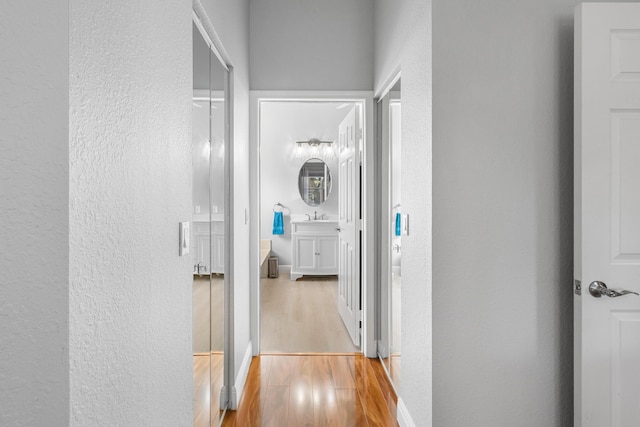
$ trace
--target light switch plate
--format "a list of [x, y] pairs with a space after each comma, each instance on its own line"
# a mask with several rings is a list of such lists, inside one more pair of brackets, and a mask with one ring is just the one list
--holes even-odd
[[179, 256], [183, 256], [189, 253], [190, 245], [190, 222], [179, 222]]
[[409, 235], [409, 214], [401, 214], [401, 235]]

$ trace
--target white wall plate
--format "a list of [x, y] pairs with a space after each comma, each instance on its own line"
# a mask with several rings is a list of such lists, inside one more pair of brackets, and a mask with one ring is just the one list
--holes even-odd
[[179, 256], [183, 256], [189, 253], [190, 243], [190, 231], [189, 222], [179, 222]]

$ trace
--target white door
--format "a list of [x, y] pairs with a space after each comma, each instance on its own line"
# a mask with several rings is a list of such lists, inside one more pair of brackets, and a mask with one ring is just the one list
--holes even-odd
[[340, 315], [355, 345], [360, 346], [360, 306], [359, 221], [360, 215], [359, 211], [360, 163], [360, 139], [359, 116], [357, 107], [353, 107], [339, 127], [339, 250], [338, 307]]
[[[574, 294], [575, 344], [575, 425], [585, 427], [623, 427], [640, 426], [640, 297], [633, 294], [618, 295], [624, 290], [640, 292], [640, 3], [586, 3], [576, 8], [575, 62], [575, 277], [581, 284]], [[589, 290], [598, 285], [593, 282], [603, 282], [609, 289]], [[591, 292], [603, 295], [597, 299]]]

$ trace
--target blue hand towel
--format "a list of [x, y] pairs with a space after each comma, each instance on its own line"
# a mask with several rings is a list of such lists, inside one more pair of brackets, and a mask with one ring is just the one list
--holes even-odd
[[401, 213], [399, 212], [396, 213], [395, 222], [395, 236], [401, 236]]
[[284, 233], [284, 229], [283, 212], [274, 212], [273, 229], [272, 234], [275, 235], [283, 235]]

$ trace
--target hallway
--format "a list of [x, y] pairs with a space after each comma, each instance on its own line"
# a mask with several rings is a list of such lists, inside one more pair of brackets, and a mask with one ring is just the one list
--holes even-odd
[[236, 412], [227, 412], [222, 426], [234, 427], [271, 426], [275, 427], [298, 426], [336, 426], [353, 427], [358, 426], [379, 427], [396, 426], [396, 397], [379, 360], [366, 358], [360, 355], [265, 355], [254, 357], [249, 372], [245, 388]]

